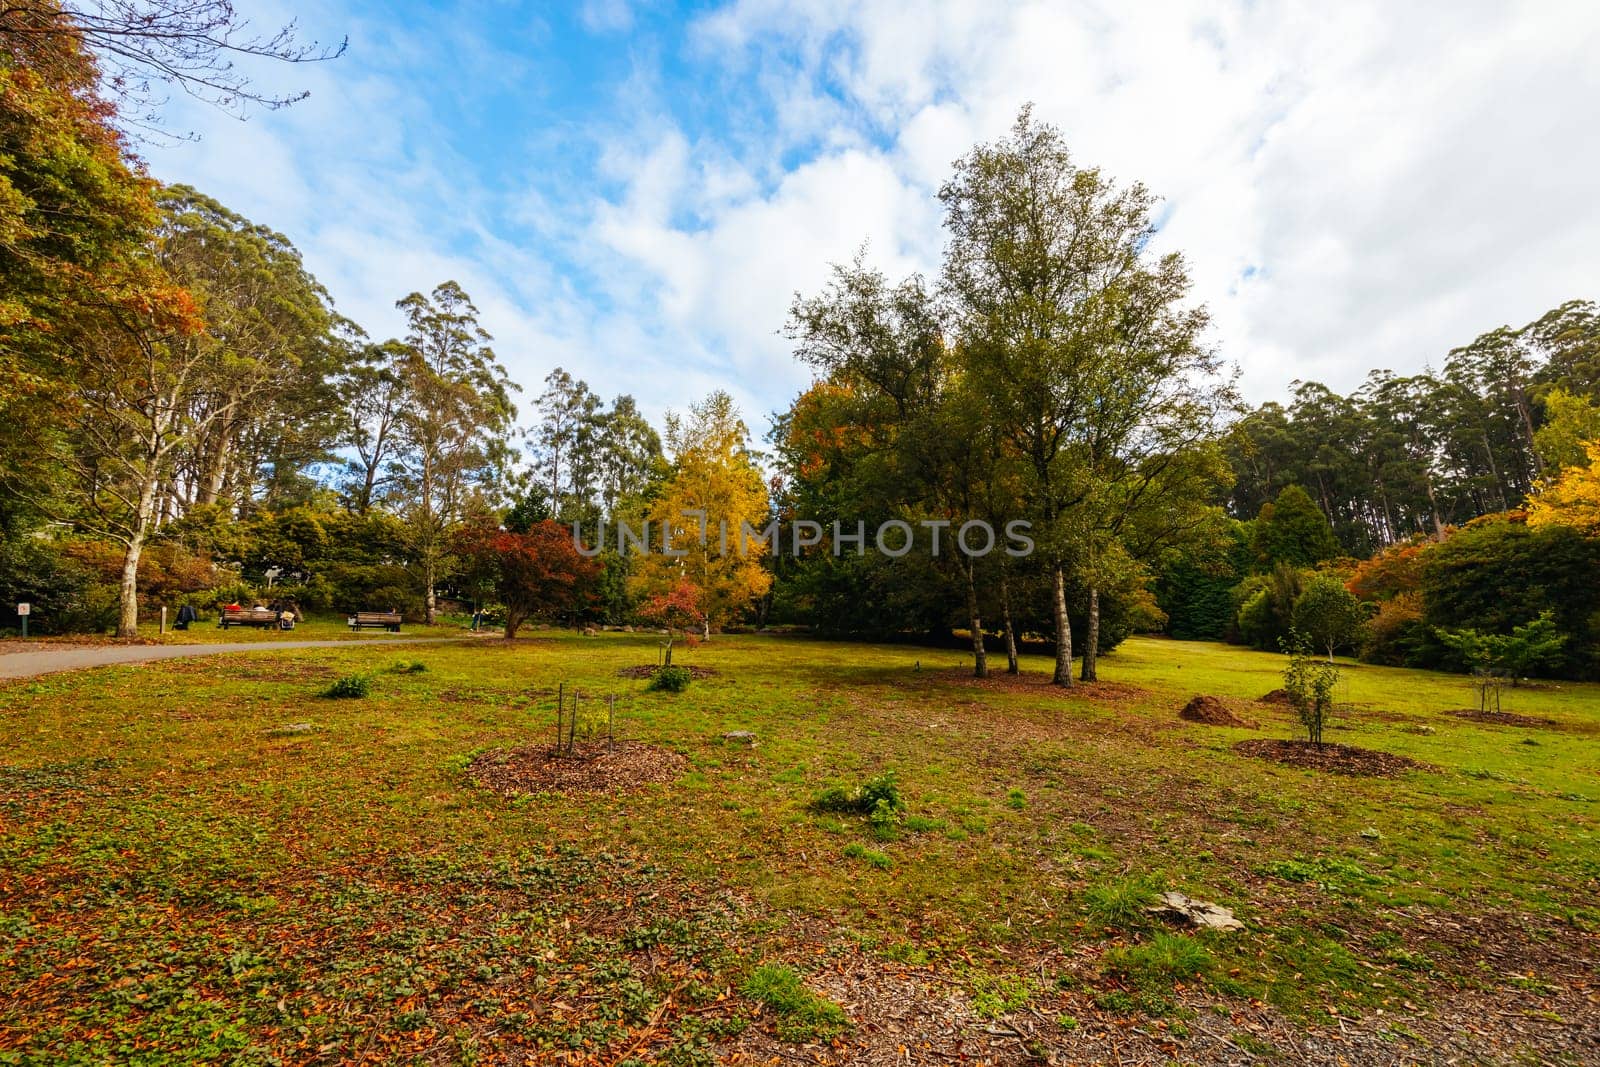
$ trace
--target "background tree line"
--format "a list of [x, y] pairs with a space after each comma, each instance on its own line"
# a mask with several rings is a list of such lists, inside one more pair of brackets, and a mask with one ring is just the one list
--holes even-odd
[[[1074, 160], [1059, 131], [1023, 111], [1004, 138], [972, 148], [939, 191], [948, 242], [936, 277], [887, 278], [860, 256], [792, 305], [787, 332], [815, 380], [774, 423], [762, 457], [727, 394], [715, 393], [655, 430], [627, 394], [607, 400], [558, 367], [518, 421], [517, 394], [468, 295], [453, 281], [401, 297], [403, 336], [376, 341], [339, 314], [287, 238], [184, 186], [161, 186], [138, 168], [93, 47], [109, 32], [51, 4], [25, 3], [0, 22], [0, 509], [0, 596], [33, 602], [44, 628], [135, 630], [142, 606], [280, 597], [317, 611], [393, 606], [431, 624], [445, 608], [495, 606], [511, 631], [530, 618], [625, 624], [670, 599], [702, 629], [779, 622], [840, 634], [965, 641], [979, 675], [999, 653], [1012, 672], [1029, 641], [1052, 654], [1056, 684], [1097, 677], [1099, 656], [1137, 628], [1275, 646], [1291, 630], [1380, 661], [1468, 667], [1464, 630], [1505, 638], [1545, 619], [1559, 639], [1532, 668], [1584, 675], [1596, 672], [1596, 440], [1600, 438], [1600, 315], [1592, 302], [1570, 301], [1519, 329], [1500, 328], [1446, 354], [1440, 371], [1405, 377], [1377, 371], [1350, 397], [1298, 382], [1290, 402], [1242, 410], [1178, 254], [1152, 251], [1154, 196]], [[684, 513], [702, 513], [710, 527], [810, 519], [846, 523], [798, 551], [728, 557], [699, 547]], [[562, 530], [648, 522], [691, 547], [686, 556], [580, 553]], [[964, 536], [1026, 520], [1032, 553], [962, 552]], [[858, 551], [852, 532], [891, 521], [914, 533], [902, 552]], [[168, 19], [230, 18], [226, 6], [160, 9]], [[315, 56], [269, 37], [284, 59]]]

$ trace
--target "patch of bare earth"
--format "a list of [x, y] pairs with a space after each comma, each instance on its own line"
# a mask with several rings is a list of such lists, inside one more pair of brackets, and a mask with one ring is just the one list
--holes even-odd
[[1271, 691], [1259, 698], [1258, 702], [1266, 704], [1271, 704], [1288, 706], [1292, 704], [1292, 700], [1287, 690], [1280, 688]]
[[1238, 717], [1218, 698], [1202, 695], [1198, 695], [1189, 701], [1179, 712], [1179, 718], [1187, 721], [1217, 726], [1246, 727], [1256, 725]]
[[509, 797], [533, 793], [623, 793], [649, 784], [673, 781], [687, 769], [687, 760], [676, 752], [637, 741], [597, 741], [578, 744], [572, 752], [555, 752], [547, 746], [491, 751], [477, 756], [467, 768], [467, 775], [479, 784]]
[[1051, 695], [1113, 701], [1135, 700], [1149, 695], [1149, 691], [1138, 686], [1114, 681], [1076, 681], [1070, 687], [1053, 685], [1050, 675], [1042, 673], [1008, 674], [1002, 669], [997, 671], [992, 668], [986, 677], [977, 679], [968, 668], [954, 668], [933, 672], [935, 679], [1003, 692], [1020, 693], [1032, 696]]
[[[647, 664], [619, 669], [618, 673], [619, 677], [641, 679], [653, 677], [661, 669], [661, 665], [653, 665]], [[685, 665], [676, 665], [689, 672], [692, 678], [699, 679], [710, 677], [716, 674], [715, 670], [709, 667]]]
[[1236, 743], [1232, 748], [1241, 754], [1295, 766], [1349, 776], [1364, 777], [1394, 777], [1406, 771], [1423, 768], [1423, 764], [1402, 756], [1348, 745], [1326, 742], [1319, 746], [1307, 741], [1272, 739], [1252, 739]]
[[992, 1018], [978, 1012], [964, 982], [933, 968], [888, 963], [858, 950], [829, 953], [832, 964], [815, 970], [815, 954], [797, 962], [811, 988], [842, 1006], [853, 1021], [851, 1031], [829, 1043], [789, 1044], [775, 1037], [765, 1018], [720, 1050], [723, 1063], [798, 1063], [884, 1067], [890, 1065], [949, 1063], [1004, 1065], [1228, 1065], [1264, 1062], [1356, 1067], [1445, 1063], [1499, 1064], [1596, 1062], [1600, 1052], [1600, 1000], [1591, 979], [1532, 990], [1453, 991], [1443, 994], [1433, 1008], [1378, 1012], [1311, 1025], [1259, 1001], [1221, 1000], [1195, 988], [1174, 991], [1183, 1027], [1173, 1027], [1164, 1019], [1101, 1009], [1089, 991], [1056, 989], [1052, 976], [1069, 971], [1088, 977], [1097, 970], [1093, 948], [1067, 954], [1053, 949], [1035, 959], [1015, 959], [1010, 971], [1037, 978], [1026, 1005]]
[[1452, 717], [1483, 723], [1513, 726], [1544, 727], [1557, 725], [1554, 720], [1499, 711], [1468, 709], [1445, 712]]

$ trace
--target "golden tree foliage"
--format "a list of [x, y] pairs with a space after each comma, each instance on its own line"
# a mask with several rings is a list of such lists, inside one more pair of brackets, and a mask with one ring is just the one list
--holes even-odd
[[1600, 535], [1600, 439], [1583, 443], [1588, 462], [1587, 466], [1573, 466], [1565, 468], [1556, 480], [1528, 500], [1527, 525], [1534, 527], [1557, 525], [1573, 527], [1590, 534]]
[[[741, 554], [740, 533], [742, 523], [759, 532], [768, 522], [768, 491], [748, 448], [748, 431], [726, 393], [712, 393], [703, 404], [692, 406], [687, 422], [669, 416], [667, 440], [673, 455], [673, 472], [649, 511], [652, 551], [639, 561], [633, 576], [634, 593], [641, 598], [659, 595], [687, 580], [696, 587], [708, 628], [734, 620], [771, 587], [771, 574], [761, 565], [767, 542], [755, 536], [746, 536]], [[670, 544], [674, 556], [662, 552], [661, 529], [671, 528]]]

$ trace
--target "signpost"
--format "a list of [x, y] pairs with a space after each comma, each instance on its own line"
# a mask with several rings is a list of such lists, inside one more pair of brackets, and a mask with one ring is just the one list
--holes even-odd
[[31, 603], [21, 602], [16, 605], [16, 612], [21, 621], [21, 636], [25, 639], [28, 635], [28, 620], [31, 613]]

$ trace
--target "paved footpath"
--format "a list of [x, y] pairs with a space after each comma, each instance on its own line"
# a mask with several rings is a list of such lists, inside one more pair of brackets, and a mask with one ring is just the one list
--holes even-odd
[[[26, 678], [45, 674], [104, 666], [229, 653], [262, 652], [287, 649], [332, 648], [379, 644], [386, 645], [468, 640], [474, 638], [456, 637], [394, 637], [363, 639], [292, 640], [277, 642], [251, 642], [157, 645], [104, 645], [100, 646], [40, 645], [33, 650], [0, 652], [0, 679]], [[10, 648], [15, 648], [17, 642], [6, 642]]]

